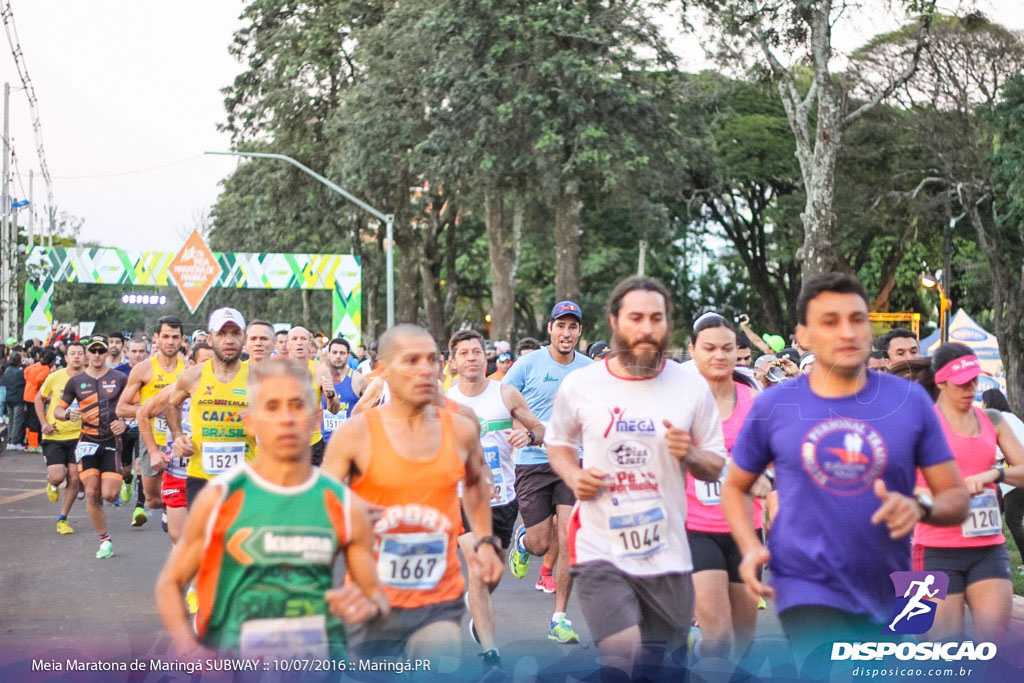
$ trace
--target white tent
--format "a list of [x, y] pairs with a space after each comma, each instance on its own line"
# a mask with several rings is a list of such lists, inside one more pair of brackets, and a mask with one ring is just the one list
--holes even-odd
[[[1006, 381], [999, 351], [997, 338], [982, 328], [961, 309], [949, 321], [949, 341], [965, 344], [973, 349], [981, 364], [983, 370], [990, 373], [992, 377], [982, 375], [979, 380], [976, 396], [976, 401], [980, 402], [982, 392], [996, 387], [1006, 394]], [[940, 344], [936, 333], [922, 341], [921, 353], [930, 356]]]

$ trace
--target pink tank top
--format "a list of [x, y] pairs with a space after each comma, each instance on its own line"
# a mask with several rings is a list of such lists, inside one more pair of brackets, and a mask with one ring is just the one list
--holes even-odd
[[[731, 460], [728, 460], [719, 482], [707, 482], [696, 480], [692, 475], [686, 478], [687, 516], [686, 529], [711, 533], [729, 533], [730, 529], [721, 510], [720, 499], [721, 489]], [[730, 452], [753, 402], [754, 392], [748, 385], [735, 382], [736, 405], [729, 417], [721, 422], [726, 450]], [[753, 517], [755, 529], [760, 529], [763, 524], [762, 500], [755, 498], [753, 502]]]
[[[971, 498], [971, 513], [963, 524], [949, 527], [940, 527], [921, 522], [916, 526], [913, 543], [921, 546], [942, 548], [983, 547], [1005, 543], [1002, 531], [1002, 522], [996, 499], [996, 484], [989, 484], [982, 493]], [[940, 409], [935, 407], [946, 438], [963, 478], [984, 472], [996, 464], [997, 435], [994, 427], [984, 412], [975, 407], [973, 409], [980, 425], [980, 434], [976, 436], [965, 436], [954, 433]], [[917, 487], [927, 487], [922, 473], [918, 470]]]

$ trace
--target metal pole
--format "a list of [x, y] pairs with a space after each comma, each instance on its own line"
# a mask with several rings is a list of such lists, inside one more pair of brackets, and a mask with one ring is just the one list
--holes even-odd
[[387, 247], [386, 251], [387, 289], [387, 325], [390, 329], [394, 324], [394, 288], [393, 265], [393, 235], [394, 215], [383, 213], [293, 158], [285, 155], [273, 153], [241, 152], [218, 152], [208, 151], [204, 154], [277, 159], [291, 164], [316, 179], [348, 200], [386, 224], [386, 233]]
[[2, 230], [0, 259], [2, 257], [2, 284], [0, 284], [0, 309], [3, 317], [1, 334], [5, 340], [10, 337], [13, 330], [11, 318], [11, 308], [10, 295], [12, 288], [9, 282], [16, 271], [12, 266], [11, 261], [14, 251], [11, 244], [9, 213], [11, 204], [8, 189], [10, 152], [9, 137], [9, 105], [10, 87], [9, 83], [4, 83], [3, 141], [2, 180], [2, 190], [0, 190], [0, 203], [2, 203]]
[[639, 251], [637, 273], [638, 276], [645, 276], [645, 267], [646, 247], [647, 245], [646, 240], [639, 240]]
[[34, 243], [34, 214], [35, 210], [33, 180], [34, 182], [34, 172], [31, 168], [29, 171], [29, 212], [28, 235], [28, 249], [27, 253], [30, 253]]

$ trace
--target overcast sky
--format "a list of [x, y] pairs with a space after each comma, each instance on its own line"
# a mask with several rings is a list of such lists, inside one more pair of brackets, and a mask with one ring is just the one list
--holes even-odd
[[[21, 49], [40, 104], [44, 144], [58, 208], [85, 219], [80, 239], [131, 249], [177, 250], [199, 214], [215, 203], [220, 181], [237, 165], [233, 158], [202, 156], [204, 150], [228, 150], [228, 139], [215, 128], [224, 118], [222, 90], [242, 68], [227, 52], [244, 3], [239, 0], [179, 0], [173, 3], [151, 0], [12, 0]], [[28, 171], [38, 167], [27, 101], [19, 83], [10, 51], [4, 43], [0, 48], [0, 76], [11, 83], [11, 132], [22, 178], [13, 180], [13, 195], [20, 200], [28, 191]], [[881, 12], [866, 12], [856, 25], [836, 34], [836, 44], [846, 49], [857, 46], [870, 34], [890, 28]], [[1024, 3], [1020, 0], [982, 0], [981, 5], [994, 18], [1012, 28], [1024, 28]], [[45, 205], [45, 189], [37, 173], [35, 196], [38, 207]], [[696, 65], [700, 53], [694, 49], [690, 69]], [[259, 245], [244, 245], [245, 250], [259, 251]]]

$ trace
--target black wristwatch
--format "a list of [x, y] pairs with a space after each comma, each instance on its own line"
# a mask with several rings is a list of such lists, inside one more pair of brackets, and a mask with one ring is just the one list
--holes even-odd
[[914, 498], [922, 510], [921, 522], [927, 522], [931, 517], [933, 510], [933, 501], [930, 495], [926, 493], [921, 493]]
[[1004, 482], [1006, 477], [1006, 470], [1003, 468], [998, 466], [994, 466], [990, 469], [996, 470], [998, 474], [998, 477], [995, 483], [1000, 484]]
[[500, 538], [496, 535], [490, 535], [479, 538], [475, 542], [473, 548], [474, 552], [477, 551], [480, 546], [485, 543], [490, 544], [500, 556], [502, 548]]
[[528, 430], [527, 432], [529, 439], [528, 444], [531, 445], [535, 445], [536, 443], [536, 439], [535, 435], [532, 430]]

